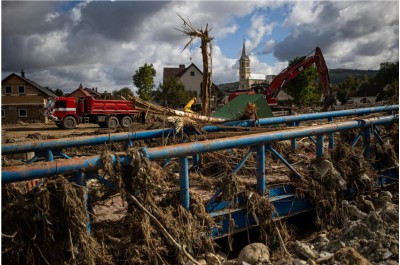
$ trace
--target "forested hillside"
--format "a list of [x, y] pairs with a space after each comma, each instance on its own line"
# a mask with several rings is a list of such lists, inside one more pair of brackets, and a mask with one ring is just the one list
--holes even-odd
[[331, 81], [331, 84], [338, 84], [345, 80], [348, 77], [352, 75], [358, 79], [362, 79], [366, 76], [367, 76], [371, 78], [375, 76], [378, 72], [378, 70], [368, 70], [348, 69], [330, 69], [329, 72], [330, 77]]

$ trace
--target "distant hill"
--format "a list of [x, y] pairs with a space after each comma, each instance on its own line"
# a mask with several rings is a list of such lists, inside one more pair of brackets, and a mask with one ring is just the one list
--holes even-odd
[[367, 70], [347, 69], [330, 69], [329, 72], [330, 77], [331, 81], [331, 84], [338, 84], [342, 82], [347, 78], [352, 75], [359, 79], [363, 79], [366, 76], [371, 77], [375, 77], [378, 72], [378, 70]]
[[[331, 84], [334, 85], [338, 84], [342, 82], [347, 78], [352, 75], [359, 79], [363, 79], [365, 75], [366, 76], [371, 77], [375, 77], [378, 72], [378, 70], [369, 70], [347, 69], [330, 69], [329, 72], [330, 77], [331, 81]], [[230, 91], [232, 91], [239, 87], [239, 82], [234, 82], [230, 83], [226, 83], [220, 84], [218, 86], [220, 90], [225, 92]]]
[[230, 83], [225, 83], [217, 85], [220, 90], [224, 92], [233, 91], [239, 88], [239, 82], [234, 82]]

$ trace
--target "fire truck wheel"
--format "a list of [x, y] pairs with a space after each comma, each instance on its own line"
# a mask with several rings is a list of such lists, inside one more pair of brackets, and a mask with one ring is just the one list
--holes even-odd
[[72, 116], [68, 116], [64, 118], [62, 122], [62, 127], [65, 129], [72, 129], [76, 128], [77, 123], [76, 119]]
[[132, 121], [131, 117], [127, 116], [123, 116], [125, 117], [122, 117], [121, 122], [121, 126], [124, 128], [130, 128], [130, 125], [131, 127], [133, 121]]
[[119, 124], [119, 122], [117, 118], [113, 116], [111, 117], [109, 117], [107, 121], [107, 124], [108, 128], [113, 129], [114, 129], [118, 128]]

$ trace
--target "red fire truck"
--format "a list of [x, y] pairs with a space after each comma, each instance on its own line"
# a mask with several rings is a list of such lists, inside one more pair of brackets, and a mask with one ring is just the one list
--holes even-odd
[[72, 97], [55, 97], [49, 99], [44, 113], [49, 117], [49, 119], [54, 121], [58, 127], [65, 129], [71, 129], [76, 128], [77, 125], [81, 123], [96, 123], [101, 127], [114, 129], [120, 126], [123, 128], [129, 128], [132, 124], [136, 116], [140, 115], [143, 117], [142, 113], [135, 108], [133, 101], [127, 100], [103, 100], [95, 99], [92, 97], [81, 97], [77, 99]]

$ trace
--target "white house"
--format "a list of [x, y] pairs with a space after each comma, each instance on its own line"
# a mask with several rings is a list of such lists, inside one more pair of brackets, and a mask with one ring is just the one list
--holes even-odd
[[[193, 63], [186, 68], [184, 64], [180, 64], [178, 68], [163, 68], [163, 82], [164, 82], [172, 78], [177, 77], [181, 81], [184, 86], [186, 91], [192, 91], [196, 93], [197, 97], [197, 102], [201, 102], [202, 92], [203, 72]], [[211, 94], [214, 99], [216, 86], [213, 83]]]

